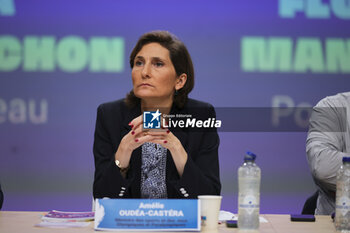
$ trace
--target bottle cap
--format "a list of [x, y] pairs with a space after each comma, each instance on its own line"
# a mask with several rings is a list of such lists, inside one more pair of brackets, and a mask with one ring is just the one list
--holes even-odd
[[245, 157], [244, 156], [244, 161], [255, 161], [256, 157], [257, 156], [253, 153], [249, 151], [247, 151]]
[[350, 162], [350, 157], [343, 157], [342, 161], [345, 162]]

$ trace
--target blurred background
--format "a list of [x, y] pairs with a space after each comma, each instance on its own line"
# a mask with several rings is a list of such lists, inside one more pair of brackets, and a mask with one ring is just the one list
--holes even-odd
[[[139, 36], [146, 32], [154, 30], [167, 30], [178, 36], [186, 45], [192, 57], [195, 68], [195, 87], [189, 97], [212, 103], [216, 107], [235, 108], [266, 107], [280, 109], [287, 107], [311, 107], [324, 97], [349, 90], [350, 83], [350, 6], [347, 0], [277, 0], [167, 1], [154, 0], [144, 1], [121, 1], [65, 0], [55, 1], [33, 0], [1, 0], [0, 8], [0, 181], [5, 196], [3, 210], [61, 210], [82, 211], [91, 209], [94, 166], [92, 148], [96, 110], [99, 104], [123, 98], [132, 87], [128, 57]], [[221, 141], [219, 151], [223, 200], [221, 209], [237, 213], [237, 169], [242, 164], [245, 151], [250, 150], [257, 154], [257, 164], [262, 168], [261, 201], [261, 213], [300, 213], [306, 198], [316, 190], [307, 163], [305, 151], [307, 125], [299, 111], [281, 111], [271, 119], [277, 127], [284, 118], [293, 119], [304, 128], [300, 131], [260, 132], [248, 131], [219, 132]]]

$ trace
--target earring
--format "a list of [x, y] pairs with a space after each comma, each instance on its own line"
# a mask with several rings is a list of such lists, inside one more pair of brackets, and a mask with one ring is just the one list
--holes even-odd
[[175, 90], [175, 94], [173, 95], [177, 96], [178, 94], [178, 90]]

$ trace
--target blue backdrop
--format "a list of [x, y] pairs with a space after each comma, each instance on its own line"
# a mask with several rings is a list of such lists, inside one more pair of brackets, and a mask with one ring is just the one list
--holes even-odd
[[[128, 57], [139, 36], [151, 30], [167, 30], [178, 36], [186, 45], [193, 59], [196, 73], [195, 87], [190, 97], [209, 102], [216, 107], [290, 107], [313, 106], [323, 97], [350, 90], [350, 3], [345, 0], [291, 0], [269, 1], [250, 0], [196, 1], [115, 1], [65, 0], [55, 1], [33, 0], [0, 0], [0, 180], [5, 196], [3, 210], [91, 210], [93, 173], [94, 169], [92, 149], [96, 109], [100, 103], [123, 98], [132, 87]], [[261, 213], [297, 213], [301, 211], [304, 201], [315, 189], [308, 167], [305, 154], [306, 132], [220, 132], [221, 143], [219, 150], [223, 200], [222, 209], [237, 212], [237, 170], [247, 149], [258, 154], [257, 162], [262, 170]], [[279, 116], [274, 120], [277, 125], [286, 116]], [[294, 111], [287, 116], [298, 118], [298, 114]]]

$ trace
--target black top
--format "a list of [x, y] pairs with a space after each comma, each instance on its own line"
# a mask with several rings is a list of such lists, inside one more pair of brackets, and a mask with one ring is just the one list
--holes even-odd
[[[98, 107], [93, 149], [95, 162], [95, 172], [93, 190], [94, 198], [101, 198], [105, 197], [114, 198], [140, 198], [141, 166], [141, 146], [134, 150], [131, 156], [129, 169], [125, 179], [122, 176], [119, 169], [115, 164], [115, 160], [114, 155], [118, 148], [119, 144], [122, 139], [131, 129], [128, 123], [142, 114], [140, 105], [130, 109], [126, 105], [123, 99], [116, 101], [102, 104]], [[197, 198], [198, 195], [219, 195], [221, 188], [219, 173], [219, 165], [218, 156], [219, 138], [216, 129], [212, 130], [179, 129], [172, 132], [181, 142], [188, 155], [183, 174], [181, 178], [179, 176], [169, 150], [167, 151], [166, 178], [167, 194], [168, 198]], [[184, 107], [179, 109], [173, 105], [170, 114], [189, 114], [197, 116], [199, 115], [202, 119], [215, 118], [215, 111], [212, 105], [189, 98]]]

